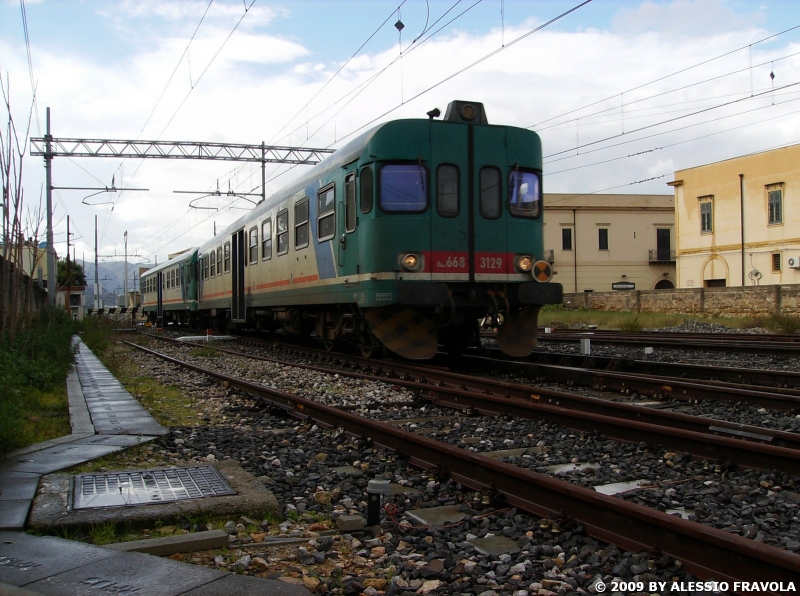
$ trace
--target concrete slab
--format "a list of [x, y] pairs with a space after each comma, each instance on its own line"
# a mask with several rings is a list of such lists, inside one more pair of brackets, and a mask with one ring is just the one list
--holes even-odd
[[31, 503], [31, 499], [19, 499], [17, 500], [8, 500], [0, 501], [0, 530], [9, 530], [20, 531], [24, 529]]
[[460, 506], [449, 506], [433, 507], [422, 509], [410, 510], [405, 512], [405, 516], [411, 518], [417, 522], [429, 526], [439, 526], [457, 522], [465, 518], [466, 514], [460, 510]]
[[24, 472], [46, 474], [101, 457], [121, 449], [121, 447], [110, 445], [80, 445], [66, 444], [60, 446], [28, 454], [13, 460], [4, 460], [0, 465], [0, 473], [4, 474], [10, 472]]
[[391, 483], [390, 488], [391, 494], [396, 495], [413, 495], [420, 494], [420, 490], [414, 487], [410, 486], [406, 486], [395, 483]]
[[118, 552], [137, 552], [159, 556], [167, 556], [178, 553], [183, 553], [226, 548], [229, 543], [229, 535], [223, 529], [185, 534], [111, 544], [103, 547]]
[[471, 544], [480, 552], [486, 555], [498, 555], [519, 552], [520, 548], [515, 540], [504, 536], [493, 536], [491, 537], [479, 538], [467, 541]]
[[0, 582], [16, 586], [26, 586], [43, 578], [77, 568], [90, 563], [96, 563], [118, 555], [112, 551], [55, 537], [36, 537], [17, 532], [0, 532]]
[[622, 482], [616, 483], [612, 483], [604, 485], [597, 485], [593, 487], [595, 491], [608, 495], [613, 495], [622, 493], [637, 489], [642, 486], [650, 484], [650, 481], [642, 480], [636, 480], [632, 481]]
[[346, 465], [348, 466], [338, 466], [331, 469], [332, 472], [339, 474], [351, 475], [355, 472], [355, 468], [352, 466]]
[[41, 596], [39, 593], [28, 590], [24, 588], [16, 587], [4, 583], [0, 583], [0, 596]]
[[280, 581], [270, 580], [233, 574], [227, 574], [222, 578], [206, 584], [183, 594], [182, 596], [218, 596], [222, 595], [229, 596], [310, 596], [311, 592], [305, 587]]
[[588, 467], [596, 468], [601, 466], [600, 464], [587, 462], [579, 462], [575, 463], [557, 464], [546, 466], [547, 470], [556, 475], [567, 472], [582, 470]]
[[542, 447], [527, 447], [525, 448], [520, 448], [499, 450], [484, 452], [480, 453], [485, 456], [496, 459], [504, 459], [510, 457], [519, 457], [524, 455], [537, 454], [542, 453], [544, 448]]
[[32, 473], [20, 472], [14, 472], [5, 474], [0, 477], [0, 501], [15, 500], [23, 499], [32, 500], [35, 494], [41, 475]]
[[25, 586], [29, 589], [51, 596], [61, 596], [94, 595], [99, 593], [136, 594], [145, 594], [155, 596], [176, 596], [194, 588], [224, 577], [224, 572], [199, 566], [188, 567], [186, 564], [138, 553], [117, 553], [103, 549], [96, 549], [105, 552], [112, 556], [101, 561], [89, 562], [83, 566], [55, 574]]
[[0, 459], [0, 463], [4, 460], [9, 460], [20, 457], [27, 454], [72, 442], [89, 437], [94, 435], [93, 429], [92, 432], [75, 433], [39, 443], [15, 450], [6, 454]]
[[156, 439], [158, 437], [152, 436], [114, 435], [95, 435], [75, 441], [76, 444], [87, 445], [110, 445], [122, 447], [129, 447], [139, 445]]
[[214, 464], [237, 495], [221, 496], [144, 505], [111, 507], [100, 509], [69, 509], [70, 476], [66, 474], [53, 474], [43, 477], [29, 515], [28, 526], [32, 529], [48, 529], [51, 533], [55, 529], [111, 522], [118, 523], [149, 523], [157, 519], [167, 522], [182, 517], [210, 513], [216, 515], [240, 515], [244, 512], [280, 511], [277, 500], [271, 491], [267, 490], [263, 483], [241, 468], [237, 462], [228, 460]]

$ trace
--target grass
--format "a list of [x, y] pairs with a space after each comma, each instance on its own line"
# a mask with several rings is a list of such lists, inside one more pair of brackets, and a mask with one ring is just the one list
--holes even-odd
[[539, 315], [539, 325], [554, 327], [567, 327], [577, 325], [596, 325], [600, 329], [619, 329], [624, 331], [633, 332], [644, 329], [654, 329], [679, 326], [688, 321], [693, 321], [718, 324], [737, 329], [744, 329], [763, 326], [767, 326], [766, 320], [762, 318], [742, 317], [706, 317], [676, 313], [647, 313], [583, 310], [569, 310], [559, 306], [542, 308]]
[[219, 351], [215, 348], [211, 346], [203, 346], [199, 347], [194, 347], [190, 352], [190, 356], [195, 357], [218, 358], [220, 355]]
[[74, 358], [74, 352], [71, 341], [75, 326], [65, 311], [46, 309], [28, 329], [19, 331], [11, 339], [7, 334], [0, 337], [0, 453], [6, 453], [15, 449], [70, 433], [67, 398], [65, 380]]

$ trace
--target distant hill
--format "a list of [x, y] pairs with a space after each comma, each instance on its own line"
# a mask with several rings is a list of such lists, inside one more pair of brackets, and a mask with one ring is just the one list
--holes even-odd
[[[125, 271], [125, 262], [121, 261], [102, 261], [98, 263], [99, 277], [102, 290], [102, 297], [106, 306], [117, 305], [117, 296], [123, 294]], [[87, 279], [86, 298], [85, 302], [88, 307], [95, 307], [94, 293], [95, 273], [94, 261], [86, 260], [84, 267], [84, 271]], [[139, 273], [140, 264], [128, 262], [128, 291], [139, 290]]]

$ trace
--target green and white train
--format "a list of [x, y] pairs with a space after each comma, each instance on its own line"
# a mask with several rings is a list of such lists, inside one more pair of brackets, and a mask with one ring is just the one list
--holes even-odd
[[550, 282], [553, 270], [543, 258], [542, 150], [539, 135], [526, 129], [488, 124], [482, 103], [452, 101], [443, 119], [401, 119], [376, 126], [340, 149], [207, 242], [142, 275], [143, 309], [152, 320], [222, 328], [282, 329], [288, 333], [316, 334], [329, 348], [338, 342], [352, 342], [366, 354], [382, 346], [411, 359], [426, 359], [435, 355], [439, 342], [457, 350], [477, 339], [479, 319], [492, 316], [499, 326], [497, 345], [510, 356], [529, 355], [536, 343], [538, 309], [543, 305], [561, 303], [562, 286]]

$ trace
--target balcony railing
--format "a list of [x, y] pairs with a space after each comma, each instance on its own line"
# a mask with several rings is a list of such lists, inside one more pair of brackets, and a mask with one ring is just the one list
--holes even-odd
[[554, 249], [547, 249], [544, 251], [543, 260], [544, 260], [551, 264], [555, 263], [554, 262]]
[[676, 261], [675, 252], [674, 250], [654, 249], [649, 249], [649, 263], [673, 263]]

